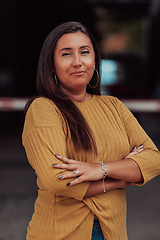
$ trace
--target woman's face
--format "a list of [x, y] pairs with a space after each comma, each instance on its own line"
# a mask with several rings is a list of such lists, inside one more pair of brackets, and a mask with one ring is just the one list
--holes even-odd
[[54, 53], [54, 67], [53, 71], [57, 76], [59, 80], [59, 86], [62, 90], [62, 91], [66, 93], [66, 92], [75, 94], [79, 92], [79, 91], [83, 91], [86, 90], [86, 87], [93, 75], [95, 63], [95, 55], [92, 43], [91, 42], [90, 38], [81, 32], [77, 32], [75, 33], [68, 33], [61, 36], [57, 43]]

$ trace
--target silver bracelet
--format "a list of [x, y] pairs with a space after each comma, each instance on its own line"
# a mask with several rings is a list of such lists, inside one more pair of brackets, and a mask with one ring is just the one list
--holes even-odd
[[104, 172], [103, 183], [103, 188], [104, 192], [106, 192], [105, 189], [104, 179], [106, 178], [107, 174], [107, 165], [106, 167], [102, 161], [97, 162], [100, 163]]

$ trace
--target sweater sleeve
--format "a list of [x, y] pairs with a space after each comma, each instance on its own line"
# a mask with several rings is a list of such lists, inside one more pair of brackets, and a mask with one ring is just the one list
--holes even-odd
[[54, 194], [65, 197], [74, 198], [78, 200], [82, 200], [89, 186], [89, 182], [85, 182], [71, 187], [65, 186], [71, 179], [61, 180], [57, 177], [68, 170], [59, 169], [55, 169], [52, 164], [55, 163], [60, 163], [54, 154], [58, 154], [62, 156], [67, 157], [66, 141], [66, 137], [64, 120], [60, 112], [56, 107], [50, 100], [43, 98], [38, 99], [34, 100], [27, 112], [24, 127], [22, 138], [28, 160], [35, 171], [37, 176], [37, 182], [39, 187], [44, 190], [46, 189]]
[[144, 147], [144, 151], [136, 155], [131, 156], [130, 158], [134, 160], [138, 165], [140, 169], [144, 179], [144, 183], [143, 184], [160, 174], [160, 153], [153, 142], [146, 133], [133, 115], [124, 104], [119, 101], [122, 116], [126, 130], [128, 135], [128, 139], [130, 144], [130, 151], [132, 150], [134, 146], [140, 146], [142, 143]]

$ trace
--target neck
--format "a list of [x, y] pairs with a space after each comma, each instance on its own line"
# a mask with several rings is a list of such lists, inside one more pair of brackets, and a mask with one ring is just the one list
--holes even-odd
[[86, 92], [85, 93], [85, 94], [76, 95], [72, 96], [72, 101], [77, 102], [86, 102], [90, 100], [91, 100], [92, 96], [93, 95]]
[[74, 102], [86, 102], [90, 100], [91, 100], [92, 96], [93, 95], [88, 93], [87, 94], [86, 89], [82, 91], [76, 92], [69, 92], [65, 89], [62, 89], [63, 92], [67, 95], [68, 95], [69, 98]]

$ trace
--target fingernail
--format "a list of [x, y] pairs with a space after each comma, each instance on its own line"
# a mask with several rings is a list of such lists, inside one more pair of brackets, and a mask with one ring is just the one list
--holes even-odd
[[70, 181], [68, 184], [67, 182], [67, 186], [70, 186], [71, 185]]
[[51, 165], [56, 166], [58, 164], [53, 164]]
[[56, 157], [60, 157], [60, 155], [56, 154], [55, 155]]
[[143, 145], [142, 143], [139, 147], [143, 146]]
[[57, 178], [61, 179], [63, 176], [64, 175], [61, 175]]
[[136, 144], [133, 148], [134, 150], [136, 148]]

